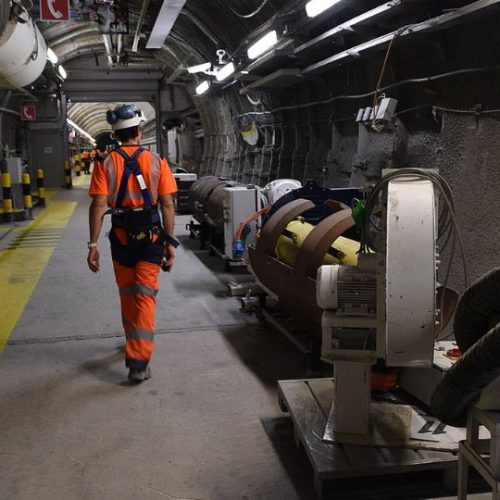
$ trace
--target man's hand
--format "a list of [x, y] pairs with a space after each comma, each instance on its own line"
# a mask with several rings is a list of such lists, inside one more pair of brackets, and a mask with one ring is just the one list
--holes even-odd
[[165, 247], [165, 255], [162, 260], [161, 265], [162, 269], [166, 271], [170, 271], [173, 266], [175, 259], [175, 248], [171, 245], [167, 244]]
[[100, 270], [100, 256], [97, 248], [90, 248], [88, 256], [87, 261], [89, 269], [93, 272], [96, 273]]

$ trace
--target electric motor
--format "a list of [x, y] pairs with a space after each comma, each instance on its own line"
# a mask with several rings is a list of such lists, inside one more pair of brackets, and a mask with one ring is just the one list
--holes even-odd
[[352, 266], [346, 266], [333, 265], [319, 267], [317, 282], [317, 301], [319, 306], [325, 310], [335, 310], [339, 314], [354, 316], [361, 316], [374, 315], [376, 311], [376, 287], [377, 283], [375, 274], [364, 271]]

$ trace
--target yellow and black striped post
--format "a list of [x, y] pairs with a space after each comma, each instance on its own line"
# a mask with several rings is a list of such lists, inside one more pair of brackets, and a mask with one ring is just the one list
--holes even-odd
[[23, 197], [25, 214], [26, 218], [32, 218], [32, 208], [31, 183], [30, 173], [22, 173], [22, 183]]
[[44, 178], [44, 172], [42, 169], [38, 169], [36, 174], [37, 176], [38, 201], [38, 202], [37, 206], [41, 207], [45, 207], [46, 203], [45, 197]]
[[75, 154], [75, 168], [76, 176], [81, 176], [81, 155], [79, 154]]
[[13, 222], [13, 198], [11, 186], [11, 175], [8, 173], [2, 173], [2, 184], [3, 206], [3, 218], [5, 222]]
[[72, 184], [72, 180], [71, 165], [69, 161], [65, 161], [65, 185], [66, 189], [72, 189], [73, 185]]

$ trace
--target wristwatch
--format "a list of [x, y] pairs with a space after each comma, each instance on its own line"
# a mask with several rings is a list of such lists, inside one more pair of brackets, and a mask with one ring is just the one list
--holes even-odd
[[87, 246], [89, 250], [93, 248], [97, 248], [98, 245], [97, 242], [93, 243], [91, 242], [87, 242]]

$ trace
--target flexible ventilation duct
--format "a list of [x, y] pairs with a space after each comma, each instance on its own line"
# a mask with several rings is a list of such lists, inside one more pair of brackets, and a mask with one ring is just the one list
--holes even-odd
[[499, 321], [500, 305], [500, 268], [496, 268], [482, 277], [468, 289], [458, 304], [454, 322], [454, 332], [458, 346], [464, 354], [446, 373], [432, 396], [431, 403], [432, 410], [441, 421], [449, 425], [461, 427], [466, 425], [467, 411], [468, 406], [477, 400], [483, 389], [500, 376], [500, 325]]

